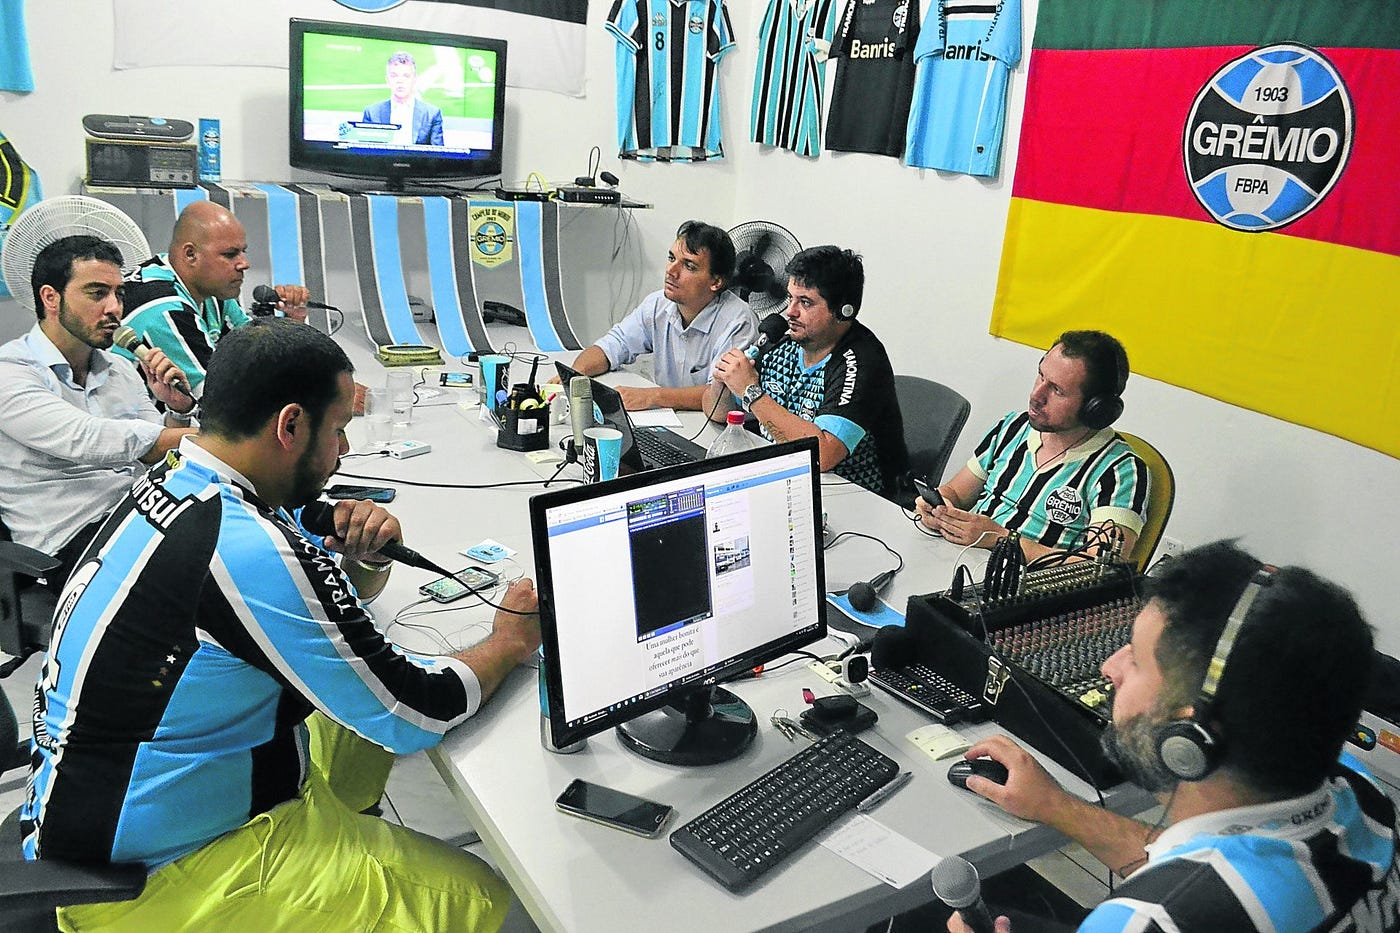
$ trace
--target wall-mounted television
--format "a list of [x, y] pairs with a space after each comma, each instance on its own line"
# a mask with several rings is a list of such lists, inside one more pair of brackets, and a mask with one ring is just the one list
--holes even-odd
[[405, 183], [499, 176], [502, 166], [507, 43], [499, 39], [360, 24], [335, 23], [292, 18], [289, 25], [289, 112], [290, 164], [296, 168], [376, 180], [391, 190], [402, 190]]

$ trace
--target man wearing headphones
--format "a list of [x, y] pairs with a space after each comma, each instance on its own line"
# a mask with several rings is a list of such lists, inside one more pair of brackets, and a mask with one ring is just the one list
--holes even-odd
[[742, 350], [729, 350], [717, 363], [702, 404], [712, 420], [724, 421], [728, 410], [739, 404], [757, 418], [764, 437], [778, 442], [814, 436], [819, 438], [821, 467], [887, 497], [896, 489], [897, 479], [907, 468], [907, 452], [891, 367], [884, 346], [864, 324], [856, 320], [863, 292], [864, 274], [860, 256], [851, 251], [828, 245], [801, 250], [788, 264], [788, 336], [755, 363]]
[[[1400, 836], [1395, 806], [1357, 760], [1341, 751], [1360, 714], [1374, 656], [1371, 631], [1347, 592], [1303, 569], [1265, 567], [1231, 543], [1221, 542], [1190, 551], [1144, 579], [1145, 606], [1134, 621], [1131, 641], [1102, 665], [1114, 688], [1113, 721], [1102, 737], [1105, 751], [1128, 778], [1161, 798], [1166, 811], [1156, 827], [1115, 815], [1064, 791], [1031, 756], [1005, 736], [987, 739], [968, 749], [967, 758], [992, 757], [1009, 769], [1005, 785], [974, 776], [965, 785], [1015, 815], [1051, 825], [1082, 845], [1127, 881], [1085, 918], [1079, 931], [1176, 930], [1185, 933], [1250, 930], [1391, 933], [1400, 929]], [[1038, 924], [998, 917], [996, 933], [1043, 928]], [[969, 931], [960, 914], [947, 923], [953, 933]]]
[[955, 544], [989, 547], [1010, 531], [1018, 531], [1028, 560], [1055, 551], [1121, 539], [1121, 556], [1129, 556], [1146, 519], [1149, 483], [1146, 465], [1110, 426], [1124, 410], [1121, 397], [1129, 372], [1126, 352], [1116, 339], [1101, 331], [1070, 331], [1062, 334], [1041, 361], [1027, 411], [1007, 413], [984, 437], [964, 469], [938, 489], [942, 505], [915, 499], [921, 522]]

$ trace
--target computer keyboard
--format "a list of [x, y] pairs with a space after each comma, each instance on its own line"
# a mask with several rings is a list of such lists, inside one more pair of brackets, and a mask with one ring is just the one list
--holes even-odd
[[672, 466], [692, 463], [704, 458], [706, 449], [664, 428], [637, 427], [634, 431], [633, 439], [644, 462], [652, 467]]
[[671, 845], [732, 892], [745, 888], [898, 774], [897, 762], [842, 729], [804, 749], [670, 834]]
[[917, 663], [896, 669], [875, 669], [870, 672], [871, 681], [893, 695], [931, 714], [940, 721], [950, 724], [962, 722], [979, 722], [988, 718], [988, 710], [980, 700], [953, 684], [926, 664]]

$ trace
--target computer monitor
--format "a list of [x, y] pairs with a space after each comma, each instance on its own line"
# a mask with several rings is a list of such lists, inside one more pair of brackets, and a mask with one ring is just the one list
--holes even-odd
[[437, 33], [369, 24], [324, 22], [292, 18], [289, 24], [289, 160], [293, 167], [374, 179], [392, 190], [402, 190], [406, 182], [494, 176], [502, 172], [507, 43], [501, 39]]
[[553, 740], [562, 747], [615, 726], [624, 745], [647, 758], [679, 764], [714, 764], [742, 753], [757, 732], [757, 719], [744, 701], [718, 685], [726, 679], [826, 637], [818, 445], [811, 438], [532, 497], [530, 505], [544, 651], [544, 674]]

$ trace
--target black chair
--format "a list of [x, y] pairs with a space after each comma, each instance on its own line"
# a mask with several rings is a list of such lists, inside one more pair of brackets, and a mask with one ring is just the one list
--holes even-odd
[[38, 583], [38, 579], [60, 566], [56, 558], [12, 541], [8, 529], [0, 519], [0, 650], [11, 657], [0, 665], [0, 678], [7, 676], [17, 668], [31, 655], [47, 648], [56, 598], [48, 588]]
[[[931, 486], [940, 485], [951, 453], [970, 414], [970, 403], [955, 390], [934, 381], [911, 375], [895, 375], [896, 393], [903, 421], [905, 440], [909, 458], [909, 476], [922, 478]], [[906, 508], [911, 508], [916, 494], [910, 478], [906, 477], [892, 499]]]

